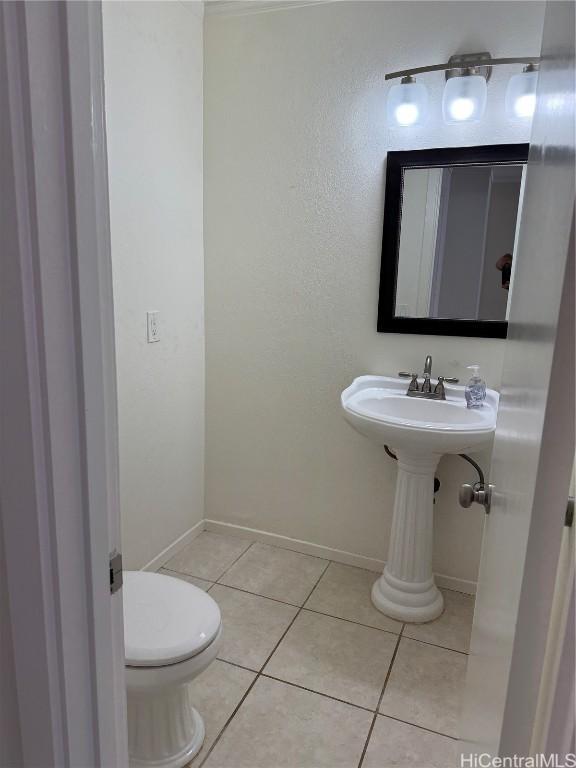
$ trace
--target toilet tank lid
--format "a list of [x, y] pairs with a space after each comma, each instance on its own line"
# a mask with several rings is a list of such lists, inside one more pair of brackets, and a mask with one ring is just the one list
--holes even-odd
[[183, 580], [158, 573], [139, 571], [128, 571], [123, 574], [124, 579], [123, 594], [125, 652], [126, 666], [164, 666], [180, 662], [198, 654], [214, 640], [222, 623], [218, 605], [209, 595], [199, 588]]

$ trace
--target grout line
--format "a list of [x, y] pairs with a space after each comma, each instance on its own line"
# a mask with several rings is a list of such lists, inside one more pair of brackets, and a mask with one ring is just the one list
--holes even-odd
[[[185, 572], [167, 568], [163, 566], [155, 573], [166, 572], [168, 573], [164, 575], [172, 574], [176, 574], [177, 576], [184, 577], [183, 580], [192, 579], [196, 579], [207, 583], [210, 585], [205, 591], [207, 592], [216, 582], [205, 578], [190, 574]], [[198, 587], [201, 589], [203, 587]]]
[[[302, 604], [292, 603], [282, 600], [264, 595], [239, 587], [226, 584], [219, 581], [215, 582], [217, 585], [249, 594], [269, 600], [298, 609], [299, 612], [304, 609], [305, 604], [309, 599], [321, 580], [332, 561], [327, 561], [325, 567], [320, 575], [314, 583], [310, 591], [305, 598]], [[224, 576], [226, 572], [220, 577], [221, 578]], [[336, 619], [340, 617], [332, 617]], [[313, 611], [317, 613], [321, 612]]]
[[[260, 677], [262, 671], [273, 655], [301, 612], [303, 607], [299, 607], [298, 610], [288, 625], [266, 659], [259, 672], [257, 672], [255, 677], [219, 733], [210, 747], [201, 763], [199, 764], [198, 768], [202, 768], [205, 763], [213, 751], [249, 694]], [[313, 586], [306, 600], [315, 589], [329, 565], [329, 560], [325, 567]]]
[[251, 542], [247, 548], [240, 553], [229, 566], [228, 565], [225, 569], [216, 580], [207, 578], [196, 574], [189, 573], [185, 571], [179, 571], [172, 568], [169, 568], [165, 565], [160, 567], [164, 570], [167, 570], [173, 573], [177, 573], [186, 576], [203, 580], [203, 581], [210, 582], [212, 586], [218, 582], [219, 578], [222, 578], [244, 554], [246, 554], [255, 542]]
[[237, 663], [238, 662], [233, 662], [224, 658], [216, 656], [216, 660], [226, 664], [243, 670], [248, 671], [258, 676], [259, 671]]
[[211, 745], [202, 761], [197, 768], [201, 768], [205, 763], [220, 740], [226, 729], [233, 719], [254, 686], [260, 676], [257, 674], [252, 681], [229, 717]]
[[403, 624], [395, 646], [388, 670], [375, 710], [373, 712], [373, 717], [360, 758], [358, 765], [358, 768], [362, 768], [362, 767], [368, 747], [378, 715], [379, 710], [391, 673], [397, 654], [405, 624]]
[[386, 630], [382, 628], [349, 619], [339, 616], [303, 606], [303, 610], [312, 613], [332, 618], [349, 623], [350, 623], [366, 628], [371, 629], [393, 635], [398, 636], [401, 630], [397, 631], [390, 630]]
[[[219, 732], [198, 767], [202, 768], [215, 748], [258, 680], [262, 677], [353, 707], [362, 711], [374, 713], [357, 768], [362, 767], [378, 716], [386, 717], [433, 734], [457, 741], [457, 738], [393, 716], [381, 714], [379, 710], [394, 664], [402, 637], [418, 642], [465, 655], [469, 655], [468, 653], [403, 635], [407, 624], [403, 623], [398, 633], [372, 626], [321, 611], [304, 607], [332, 563], [340, 564], [336, 561], [312, 555], [306, 556], [325, 561], [326, 564], [301, 606], [222, 583], [221, 580], [230, 570], [258, 541], [254, 539], [220, 575], [215, 581], [191, 574], [169, 568], [164, 565], [160, 569], [211, 583], [206, 592], [210, 591], [215, 584], [286, 605], [297, 609], [295, 614], [259, 670], [255, 670], [225, 659], [216, 657], [221, 662], [254, 674], [254, 678]], [[375, 710], [371, 709], [276, 677], [263, 671], [303, 610], [386, 633], [397, 635], [397, 640], [383, 686]], [[299, 552], [279, 545], [265, 544], [267, 546]]]
[[213, 579], [208, 579], [204, 576], [200, 576], [183, 571], [176, 570], [172, 568], [167, 568], [165, 565], [159, 570], [166, 571], [171, 574], [177, 574], [183, 577], [197, 579], [204, 581], [208, 583], [212, 586], [216, 583]]
[[[397, 634], [388, 630], [384, 630], [330, 614], [304, 607], [333, 561], [326, 561], [326, 565], [312, 587], [303, 604], [299, 606], [280, 600], [262, 595], [237, 587], [222, 584], [220, 580], [232, 567], [256, 542], [252, 542], [248, 548], [222, 573], [217, 581], [212, 583], [210, 589], [216, 584], [292, 607], [298, 610], [267, 657], [259, 671], [254, 670], [236, 663], [221, 659], [219, 661], [255, 674], [254, 678], [220, 731], [204, 757], [198, 768], [202, 768], [229, 726], [258, 680], [262, 677], [276, 681], [319, 696], [351, 706], [362, 711], [373, 712], [372, 720], [357, 768], [362, 768], [362, 766], [375, 725], [378, 716], [386, 717], [437, 735], [456, 740], [455, 737], [388, 715], [379, 714], [379, 709], [389, 680], [406, 624], [402, 624], [382, 689], [375, 709], [373, 710], [273, 676], [264, 672], [265, 668], [300, 614], [305, 610], [312, 613], [326, 616], [391, 634]], [[454, 650], [412, 638], [407, 638], [419, 642], [448, 650]], [[465, 655], [463, 651], [453, 651]]]
[[387, 673], [377, 705], [375, 710], [375, 714], [377, 714], [379, 710], [389, 679], [391, 675], [392, 669], [396, 659], [398, 651], [405, 627], [404, 623], [398, 636], [398, 638]]
[[[273, 543], [259, 539], [252, 539], [248, 536], [238, 535], [229, 531], [225, 532], [219, 529], [215, 530], [203, 527], [197, 537], [204, 532], [211, 533], [217, 535], [245, 541], [250, 541], [250, 545], [245, 551], [246, 553], [253, 544], [261, 544], [266, 547], [277, 548], [285, 551], [289, 551], [312, 558], [326, 561], [331, 564], [352, 568], [368, 572], [372, 574], [376, 577], [381, 574], [386, 561], [378, 561], [381, 565], [376, 569], [370, 568], [366, 566], [349, 564], [350, 563], [332, 559], [328, 556], [316, 555], [311, 554], [293, 546], [288, 546], [287, 544]], [[478, 593], [467, 591], [463, 588], [458, 588], [451, 586], [439, 586], [438, 587], [441, 592], [446, 591], [458, 594], [470, 599], [474, 602]], [[454, 577], [444, 574], [435, 574], [433, 576], [437, 579], [445, 579], [460, 581], [459, 577]], [[194, 528], [202, 524], [210, 523], [223, 524], [219, 521], [204, 518]], [[301, 542], [304, 544], [310, 544], [313, 546], [324, 546], [306, 542]], [[166, 564], [158, 567], [156, 572], [162, 568], [166, 568]], [[360, 557], [368, 557], [368, 559], [375, 559], [368, 556], [358, 555]], [[230, 524], [233, 530], [238, 526]], [[355, 553], [344, 553], [349, 555], [355, 556]], [[468, 582], [474, 585], [477, 586], [477, 582]], [[280, 534], [281, 538], [286, 538], [291, 541], [290, 537], [282, 537]], [[269, 532], [259, 532], [267, 535]], [[202, 577], [193, 575], [197, 578], [204, 578]], [[145, 565], [143, 569], [148, 568]], [[322, 2], [327, 0], [319, 0]], [[230, 566], [225, 570], [229, 570]]]
[[[293, 546], [288, 546], [287, 544], [271, 543], [268, 541], [264, 541], [257, 538], [252, 543], [260, 544], [266, 547], [277, 548], [286, 551], [290, 551], [304, 556], [329, 562], [339, 562], [332, 560], [328, 557], [320, 555], [313, 555], [308, 552], [304, 552], [301, 548], [297, 549]], [[233, 538], [249, 540], [249, 537], [239, 536], [232, 533], [225, 533], [219, 530], [217, 531], [209, 531], [208, 532], [216, 533]], [[353, 567], [358, 567], [363, 570], [367, 570], [375, 573], [381, 573], [381, 568], [377, 571], [373, 571], [369, 568], [363, 568], [360, 566], [350, 566]], [[288, 539], [290, 542], [290, 537], [283, 537]], [[345, 565], [347, 563], [339, 563]], [[219, 522], [217, 521], [209, 521], [212, 522]]]
[[[259, 670], [256, 674], [254, 678], [230, 716], [225, 723], [207, 752], [206, 756], [200, 764], [198, 768], [202, 768], [202, 767], [222, 737], [230, 723], [231, 723], [243, 703], [261, 675]], [[282, 635], [265, 661], [263, 667], [267, 663], [290, 628], [300, 611], [298, 611]]]
[[327, 559], [326, 564], [322, 572], [314, 584], [304, 602], [302, 606], [303, 607], [310, 597], [315, 590], [318, 585], [328, 569], [332, 561], [328, 560]]
[[[300, 606], [297, 611], [290, 623], [282, 634], [280, 638], [266, 659], [259, 673], [260, 675], [278, 648], [280, 644], [299, 616], [303, 610], [303, 606]], [[309, 594], [304, 602], [306, 601], [315, 589], [325, 572], [328, 565], [328, 563], [312, 587]]]
[[397, 717], [378, 712], [376, 715], [381, 717], [390, 719], [399, 722], [435, 735], [450, 739], [454, 741], [459, 741], [458, 737], [450, 735], [449, 734], [431, 729], [406, 720], [403, 720]]
[[[280, 549], [284, 551], [290, 551], [298, 554], [302, 554], [306, 557], [320, 560], [326, 563], [326, 566], [322, 572], [323, 575], [332, 562], [332, 561], [312, 555], [308, 555], [300, 552], [276, 545], [265, 544], [264, 546]], [[230, 565], [220, 576], [215, 583], [221, 583], [220, 581], [237, 561], [241, 557], [248, 552], [250, 548], [256, 544], [263, 543], [256, 540], [251, 542], [250, 546]], [[304, 602], [306, 602], [309, 598], [311, 593], [310, 593]], [[313, 589], [316, 587], [318, 582], [316, 582]], [[230, 585], [222, 584], [222, 586], [228, 586]], [[246, 589], [241, 591], [247, 591]], [[257, 594], [256, 592], [251, 594]], [[282, 600], [277, 602], [283, 602]]]
[[376, 715], [385, 718], [390, 719], [433, 734], [448, 738], [454, 741], [458, 741], [458, 737], [423, 726], [408, 720], [404, 720], [398, 717], [380, 712], [330, 695], [277, 677], [264, 672], [259, 672], [253, 669], [217, 656], [217, 660], [228, 665], [244, 670], [265, 678], [269, 679], [321, 696]]
[[218, 582], [214, 582], [212, 586], [216, 585], [237, 591], [247, 594], [255, 596], [278, 603], [295, 608], [302, 608], [298, 604], [292, 603], [282, 600], [257, 593], [243, 588], [222, 583]]
[[240, 555], [223, 571], [215, 582], [218, 583], [219, 581], [247, 552], [251, 549], [255, 542], [253, 540]]
[[469, 651], [463, 651], [452, 648], [448, 646], [444, 646], [434, 643], [416, 638], [403, 634], [404, 638], [412, 641], [431, 646], [441, 649], [446, 650], [457, 653], [462, 655], [469, 656]]
[[[180, 571], [169, 569], [163, 566], [162, 569], [188, 577], [200, 579], [210, 584], [206, 591], [208, 592], [216, 585], [275, 602], [280, 604], [336, 619], [389, 634], [398, 635], [399, 633], [392, 630], [388, 630], [361, 622], [357, 621], [316, 609], [307, 607], [307, 603], [316, 587], [329, 567], [329, 564], [324, 570], [322, 574], [310, 593], [306, 598], [304, 604], [300, 605], [276, 598], [271, 597], [239, 587], [211, 580]], [[464, 651], [447, 646], [413, 637], [403, 633], [403, 637], [417, 642], [464, 655], [469, 656], [469, 651]], [[253, 544], [259, 542], [253, 542], [226, 570], [219, 578], [222, 578], [228, 571], [250, 548]], [[330, 564], [335, 561], [329, 561]], [[403, 628], [406, 629], [406, 623]]]
[[[316, 587], [329, 566], [325, 569], [320, 578], [306, 599], [302, 606], [255, 592], [243, 588], [222, 583], [218, 581], [213, 581], [181, 571], [176, 571], [163, 566], [162, 569], [185, 576], [193, 578], [197, 578], [210, 584], [206, 592], [208, 592], [216, 585], [268, 600], [294, 608], [298, 608], [313, 613], [329, 617], [357, 625], [389, 634], [398, 635], [399, 633], [393, 630], [388, 630], [361, 622], [357, 621], [316, 609], [307, 607], [307, 603]], [[464, 651], [447, 646], [413, 637], [404, 633], [403, 637], [417, 642], [464, 655], [469, 657], [469, 651]], [[223, 574], [220, 578], [248, 551], [250, 547], [241, 554]], [[328, 561], [331, 563], [335, 561]]]
[[[257, 593], [246, 589], [217, 582], [212, 582], [210, 589], [216, 585], [275, 602], [284, 605], [295, 608], [299, 608], [308, 612], [329, 617], [361, 626], [366, 628], [373, 629], [389, 634], [398, 635], [398, 631], [388, 630], [382, 628], [356, 621], [315, 609], [306, 607], [306, 603], [302, 606], [282, 600]], [[311, 595], [306, 598], [307, 603]]]
[[[373, 557], [351, 552], [346, 552], [312, 542], [293, 539], [287, 536], [266, 531], [256, 530], [209, 518], [205, 518], [202, 522], [206, 525], [216, 524], [216, 529], [207, 526], [204, 531], [236, 539], [249, 540], [256, 544], [293, 552], [317, 559], [326, 560], [337, 565], [365, 571], [373, 574], [376, 578], [382, 574], [386, 561]], [[475, 601], [477, 583], [446, 574], [434, 573], [434, 577], [440, 591], [446, 591], [458, 594]], [[359, 565], [337, 559], [330, 556], [333, 552], [374, 561], [379, 564], [376, 568], [365, 565]], [[316, 555], [304, 550], [307, 546], [329, 550], [326, 555]], [[447, 586], [438, 583], [438, 580], [450, 582], [465, 582], [473, 586], [465, 587]], [[275, 538], [285, 539], [287, 543], [272, 543], [266, 539], [269, 535]], [[264, 536], [266, 538], [256, 538], [252, 540], [248, 532]], [[237, 533], [239, 529], [246, 531], [246, 535]], [[218, 527], [223, 525], [225, 529]], [[470, 589], [475, 589], [471, 593]]]
[[368, 707], [351, 702], [325, 693], [314, 689], [309, 688], [293, 682], [279, 678], [261, 671], [260, 676], [307, 692], [347, 705], [369, 713], [373, 714], [374, 710]]
[[[300, 608], [308, 612], [336, 619], [374, 630], [398, 636], [399, 632], [390, 629], [388, 630], [358, 621], [357, 621], [316, 609], [307, 607], [306, 604], [311, 597], [312, 593], [306, 598], [306, 602], [302, 606], [282, 600], [257, 593], [246, 589], [217, 582], [212, 582], [210, 587], [206, 592], [216, 585], [248, 594], [295, 608]], [[403, 633], [403, 636], [407, 639], [442, 649], [452, 651], [464, 655], [469, 656], [469, 652], [438, 644], [412, 637]], [[317, 582], [313, 590], [315, 589], [319, 582]]]

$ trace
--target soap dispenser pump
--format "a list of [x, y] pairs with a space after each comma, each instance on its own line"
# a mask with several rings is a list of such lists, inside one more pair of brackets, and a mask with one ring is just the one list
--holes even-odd
[[470, 370], [472, 370], [472, 375], [465, 389], [465, 397], [468, 408], [479, 408], [483, 406], [484, 401], [486, 398], [486, 385], [479, 373], [479, 365], [476, 364], [466, 367]]

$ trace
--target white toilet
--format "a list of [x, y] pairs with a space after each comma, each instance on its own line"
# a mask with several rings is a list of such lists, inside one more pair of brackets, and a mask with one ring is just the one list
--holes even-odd
[[204, 738], [204, 722], [193, 705], [189, 683], [203, 671], [216, 657], [221, 635], [221, 615], [218, 605], [207, 593], [185, 581], [156, 573], [126, 571], [124, 575], [124, 624], [130, 768], [182, 768], [200, 751]]

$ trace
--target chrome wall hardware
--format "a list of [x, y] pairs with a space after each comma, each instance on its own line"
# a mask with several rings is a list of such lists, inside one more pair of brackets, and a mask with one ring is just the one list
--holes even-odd
[[473, 503], [477, 503], [483, 505], [487, 514], [490, 514], [491, 500], [494, 486], [490, 484], [486, 484], [481, 482], [476, 482], [473, 485], [466, 483], [461, 486], [459, 492], [459, 502], [462, 507], [469, 508]]

